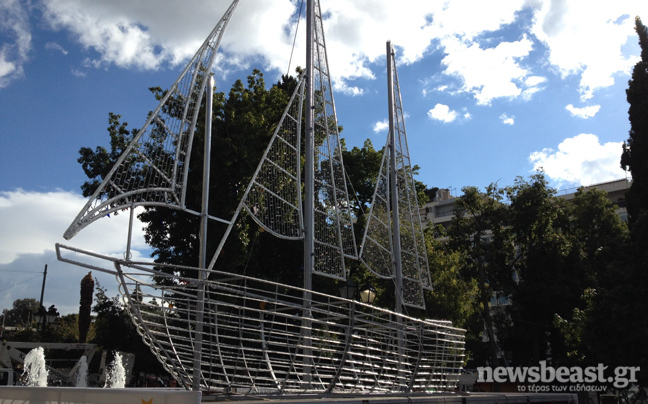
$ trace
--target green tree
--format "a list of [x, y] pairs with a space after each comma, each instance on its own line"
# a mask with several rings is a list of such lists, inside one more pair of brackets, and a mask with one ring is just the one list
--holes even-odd
[[597, 313], [606, 310], [599, 299], [624, 267], [624, 247], [627, 242], [627, 228], [616, 213], [604, 191], [579, 189], [572, 200], [554, 197], [555, 191], [548, 186], [541, 172], [527, 181], [518, 179], [515, 186], [510, 188], [511, 227], [520, 258], [515, 266], [520, 280], [513, 293], [513, 303], [509, 311], [511, 322], [502, 329], [503, 343], [514, 355], [517, 363], [534, 363], [547, 357], [550, 349], [554, 365], [583, 365], [583, 359], [594, 365], [595, 351], [591, 340], [601, 333], [593, 332], [594, 318], [600, 319]]
[[495, 292], [509, 294], [512, 287], [515, 252], [510, 232], [506, 225], [508, 221], [508, 210], [504, 200], [505, 190], [492, 183], [483, 194], [475, 187], [463, 187], [463, 196], [457, 199], [457, 205], [452, 225], [448, 231], [449, 239], [448, 246], [450, 250], [457, 253], [461, 263], [461, 275], [465, 282], [476, 282], [475, 310], [483, 322], [479, 330], [472, 330], [472, 334], [480, 334], [484, 329], [488, 339], [488, 356], [491, 366], [498, 366], [501, 353], [495, 333], [496, 328], [490, 306], [491, 298]]
[[627, 100], [630, 105], [628, 113], [631, 127], [628, 140], [623, 146], [623, 151], [620, 165], [632, 173], [633, 182], [627, 194], [627, 207], [631, 223], [637, 222], [648, 208], [648, 117], [646, 113], [648, 109], [648, 29], [637, 16], [635, 29], [639, 37], [639, 44], [641, 48], [641, 60], [636, 63], [626, 91]]
[[[648, 350], [645, 343], [636, 343], [648, 334], [648, 304], [644, 296], [648, 283], [648, 113], [648, 41], [648, 28], [642, 22], [640, 18], [636, 16], [635, 25], [641, 51], [641, 58], [634, 67], [626, 92], [629, 109], [630, 132], [628, 141], [624, 144], [621, 160], [621, 166], [631, 172], [633, 182], [626, 195], [631, 241], [629, 245], [630, 258], [626, 270], [615, 279], [615, 287], [610, 290], [607, 298], [619, 320], [623, 318], [631, 324], [618, 324], [619, 329], [631, 328], [620, 337], [621, 344], [633, 348], [631, 357], [627, 359], [644, 368], [648, 367]], [[642, 375], [644, 385], [648, 385], [648, 376]], [[615, 303], [612, 299], [621, 299]]]
[[[72, 343], [80, 342], [78, 325], [79, 321], [79, 315], [74, 313], [66, 315], [60, 317], [53, 326], [50, 327], [51, 331], [51, 339], [53, 342]], [[87, 332], [87, 340], [94, 340], [94, 329], [91, 324]]]
[[[448, 248], [460, 259], [461, 274], [465, 283], [476, 281], [475, 310], [484, 322], [466, 322], [470, 338], [484, 329], [488, 342], [487, 357], [491, 364], [497, 363], [497, 356], [503, 352], [510, 353], [515, 364], [528, 365], [548, 358], [549, 351], [555, 364], [572, 365], [583, 359], [592, 360], [607, 351], [595, 329], [602, 325], [602, 313], [610, 313], [611, 290], [618, 290], [619, 279], [624, 279], [624, 247], [627, 243], [627, 230], [603, 191], [580, 189], [570, 201], [557, 197], [541, 172], [527, 179], [518, 178], [513, 186], [502, 188], [492, 185], [483, 193], [472, 187], [464, 187], [464, 194], [457, 202], [458, 209], [449, 234]], [[510, 304], [503, 309], [489, 307], [494, 293], [510, 297]], [[477, 361], [480, 357], [480, 348], [474, 339], [470, 346]], [[445, 264], [441, 273], [448, 271], [452, 267]], [[613, 333], [614, 327], [606, 327], [606, 332]]]
[[122, 351], [135, 354], [136, 359], [134, 367], [134, 372], [141, 371], [162, 374], [165, 372], [161, 365], [153, 355], [148, 347], [143, 342], [136, 330], [135, 326], [126, 312], [120, 300], [117, 296], [111, 298], [106, 295], [106, 289], [101, 286], [97, 280], [95, 280], [96, 284], [95, 303], [93, 310], [96, 314], [94, 326], [94, 337], [89, 341], [98, 345], [105, 350], [110, 351]]
[[85, 174], [90, 180], [85, 182], [81, 187], [83, 196], [88, 197], [92, 195], [99, 186], [104, 177], [107, 175], [132, 138], [137, 132], [136, 128], [129, 132], [127, 128], [128, 123], [120, 121], [121, 116], [109, 112], [109, 123], [108, 130], [110, 137], [110, 151], [101, 146], [96, 147], [94, 151], [90, 148], [86, 147], [82, 147], [79, 151], [80, 156], [77, 161], [81, 164]]
[[553, 326], [554, 314], [569, 315], [582, 293], [573, 283], [578, 281], [570, 262], [570, 241], [565, 232], [567, 228], [569, 215], [565, 205], [566, 201], [555, 198], [555, 190], [549, 187], [543, 173], [537, 173], [528, 181], [521, 178], [516, 179], [515, 184], [507, 189], [511, 215], [509, 223], [518, 256], [515, 267], [519, 280], [512, 294], [513, 305], [509, 309], [511, 322], [502, 327], [502, 339], [508, 350], [513, 351], [515, 362], [519, 364], [531, 364], [547, 358], [549, 345], [554, 352], [560, 350], [562, 339]]
[[96, 285], [95, 304], [92, 310], [96, 313], [96, 317], [94, 326], [95, 330], [95, 338], [91, 341], [108, 350], [127, 350], [133, 341], [133, 337], [136, 333], [133, 325], [127, 316], [118, 297], [109, 298], [106, 294], [106, 289], [101, 286], [97, 280]]
[[353, 189], [348, 190], [356, 197], [350, 197], [350, 202], [355, 205], [355, 210], [362, 214], [363, 211], [367, 211], [371, 204], [382, 159], [383, 151], [375, 149], [370, 139], [366, 139], [362, 148], [356, 147], [347, 151], [345, 146], [343, 149], [343, 158], [345, 165], [345, 169]]
[[30, 326], [33, 321], [33, 315], [39, 310], [40, 306], [39, 302], [35, 299], [31, 298], [27, 298], [23, 299], [18, 299], [13, 302], [11, 309], [7, 310], [5, 317], [5, 326]]
[[[426, 231], [426, 245], [431, 275], [434, 282], [434, 291], [426, 291], [426, 309], [428, 318], [450, 320], [457, 327], [470, 327], [471, 323], [475, 316], [479, 317], [475, 304], [479, 296], [478, 282], [476, 278], [466, 278], [462, 276], [462, 257], [460, 252], [448, 250], [442, 240], [432, 237], [432, 231]], [[437, 228], [437, 232], [443, 235], [443, 230]], [[478, 333], [481, 339], [481, 329]]]

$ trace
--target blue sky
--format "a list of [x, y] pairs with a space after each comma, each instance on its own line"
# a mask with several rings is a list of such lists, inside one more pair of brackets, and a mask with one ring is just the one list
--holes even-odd
[[[552, 186], [561, 190], [625, 177], [619, 166], [621, 145], [629, 131], [625, 93], [630, 72], [640, 53], [633, 20], [637, 14], [648, 21], [648, 1], [512, 0], [489, 2], [478, 0], [428, 1], [406, 0], [322, 0], [330, 69], [333, 76], [338, 117], [348, 147], [360, 146], [369, 138], [377, 149], [385, 143], [386, 99], [385, 42], [390, 39], [395, 46], [412, 162], [421, 167], [418, 179], [431, 186], [448, 188], [457, 196], [463, 186], [511, 185], [516, 176], [527, 176], [543, 166]], [[39, 297], [43, 266], [49, 264], [45, 305], [55, 304], [64, 312], [74, 312], [78, 303], [78, 282], [88, 272], [57, 262], [52, 249], [83, 204], [79, 189], [85, 178], [77, 159], [79, 147], [108, 146], [107, 121], [109, 112], [119, 113], [131, 128], [142, 126], [147, 112], [157, 106], [147, 87], [168, 88], [222, 15], [230, 1], [163, 1], [1, 0], [0, 5], [0, 230], [0, 308], [8, 308], [16, 298]], [[304, 24], [300, 24], [293, 62], [289, 64], [299, 0], [242, 0], [226, 32], [215, 74], [218, 89], [227, 91], [235, 79], [244, 79], [255, 67], [262, 70], [269, 85], [304, 61]], [[84, 230], [73, 243], [108, 254], [120, 255], [124, 237], [108, 232], [119, 223], [115, 220], [96, 230]], [[105, 275], [99, 281], [114, 291], [114, 281]], [[140, 234], [135, 247], [144, 254], [146, 248]]]

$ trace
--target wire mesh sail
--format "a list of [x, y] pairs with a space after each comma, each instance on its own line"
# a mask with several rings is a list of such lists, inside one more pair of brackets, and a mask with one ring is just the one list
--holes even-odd
[[[313, 93], [315, 118], [313, 123], [315, 140], [314, 163], [314, 229], [315, 263], [312, 273], [342, 280], [346, 279], [344, 257], [357, 258], [357, 253], [352, 221], [352, 214], [345, 177], [337, 122], [326, 53], [319, 2], [315, 2], [314, 68]], [[304, 238], [303, 223], [301, 173], [301, 138], [303, 123], [302, 109], [305, 98], [305, 80], [302, 76], [298, 86], [295, 90], [278, 126], [241, 202], [229, 225], [231, 229], [242, 207], [264, 228], [277, 237], [292, 239]], [[211, 270], [225, 241], [223, 239], [209, 267]]]
[[302, 230], [303, 224], [301, 190], [301, 154], [302, 112], [305, 81], [300, 78], [300, 83], [296, 88], [283, 115], [279, 124], [249, 185], [242, 202], [249, 214], [263, 227], [268, 231], [278, 237], [289, 239], [296, 239], [303, 238]]
[[314, 214], [315, 228], [314, 232], [315, 262], [313, 273], [339, 279], [347, 279], [343, 257], [358, 258], [352, 221], [352, 214], [345, 177], [336, 114], [328, 65], [322, 21], [320, 2], [316, 0], [314, 8], [315, 16], [313, 42], [314, 66], [313, 89], [315, 114], [314, 125], [315, 147], [314, 166], [315, 178], [314, 191], [315, 209]]
[[[417, 194], [410, 161], [401, 97], [395, 62], [393, 56], [390, 61], [392, 65], [394, 89], [394, 114], [395, 144], [393, 148], [396, 158], [396, 184], [390, 184], [391, 157], [390, 136], [384, 149], [382, 162], [365, 231], [365, 235], [360, 253], [361, 259], [370, 270], [378, 276], [384, 278], [395, 278], [393, 256], [394, 252], [392, 230], [392, 209], [398, 209], [401, 256], [402, 288], [402, 301], [405, 305], [421, 308], [425, 307], [423, 289], [432, 289], [432, 284], [429, 269]], [[390, 194], [395, 188], [398, 198], [398, 207], [391, 206]]]
[[64, 234], [65, 239], [69, 239], [90, 223], [113, 212], [137, 206], [163, 206], [185, 209], [185, 185], [188, 173], [190, 151], [206, 80], [205, 75], [209, 73], [226, 27], [239, 1], [234, 0], [221, 19], [176, 81], [164, 96], [155, 111], [151, 114], [142, 128], [125, 148], [116, 163]]

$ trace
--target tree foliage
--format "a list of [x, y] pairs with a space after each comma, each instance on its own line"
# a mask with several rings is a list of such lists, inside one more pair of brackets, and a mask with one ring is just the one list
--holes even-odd
[[490, 364], [497, 365], [500, 351], [495, 336], [495, 328], [490, 307], [491, 297], [496, 290], [508, 294], [511, 289], [514, 252], [510, 231], [506, 226], [508, 210], [504, 202], [505, 192], [495, 184], [491, 184], [482, 195], [475, 186], [462, 188], [464, 195], [458, 199], [454, 220], [448, 232], [450, 239], [448, 243], [450, 250], [457, 253], [461, 261], [461, 275], [464, 281], [475, 280], [477, 287], [474, 303], [476, 311], [483, 322], [485, 331], [487, 335]]
[[[476, 281], [474, 308], [483, 322], [467, 322], [470, 337], [484, 331], [487, 344], [486, 359], [491, 365], [499, 363], [499, 358], [505, 358], [517, 365], [531, 365], [550, 358], [556, 363], [569, 365], [596, 360], [605, 350], [599, 345], [603, 342], [594, 328], [601, 325], [601, 314], [609, 310], [609, 289], [614, 286], [623, 267], [623, 248], [627, 241], [627, 228], [616, 213], [603, 191], [580, 189], [570, 201], [557, 197], [541, 172], [527, 179], [518, 178], [512, 186], [501, 188], [492, 183], [483, 193], [472, 187], [463, 188], [464, 195], [459, 198], [447, 245], [451, 254], [459, 258], [459, 275], [465, 282]], [[495, 296], [504, 296], [504, 307], [491, 306]], [[479, 346], [472, 340], [475, 357], [479, 360]]]
[[39, 303], [36, 299], [30, 298], [23, 299], [19, 299], [13, 302], [12, 307], [5, 314], [5, 326], [25, 326], [30, 325], [33, 320], [33, 315], [37, 312], [40, 307]]
[[627, 100], [630, 105], [628, 113], [631, 127], [628, 140], [624, 145], [621, 161], [621, 166], [632, 173], [633, 183], [627, 195], [627, 207], [631, 223], [637, 221], [642, 214], [648, 210], [648, 115], [645, 111], [648, 111], [648, 29], [637, 16], [635, 29], [639, 37], [639, 44], [641, 48], [641, 60], [637, 62], [633, 69], [632, 77], [629, 81], [626, 92]]
[[162, 366], [153, 355], [148, 347], [144, 344], [135, 327], [118, 297], [109, 298], [106, 294], [106, 289], [101, 286], [96, 279], [95, 305], [92, 310], [96, 315], [94, 326], [94, 336], [88, 341], [100, 346], [105, 350], [110, 352], [115, 351], [122, 351], [135, 354], [136, 358], [134, 372], [143, 371], [161, 374], [165, 373]]
[[[626, 92], [629, 108], [628, 113], [630, 124], [629, 138], [623, 146], [621, 166], [632, 173], [632, 184], [626, 195], [631, 241], [628, 246], [628, 258], [626, 269], [610, 282], [608, 290], [599, 299], [608, 303], [606, 315], [614, 316], [616, 328], [620, 331], [615, 336], [622, 346], [633, 346], [632, 355], [628, 358], [627, 352], [619, 352], [617, 347], [609, 347], [606, 352], [619, 354], [615, 358], [623, 358], [644, 368], [648, 367], [648, 349], [643, 341], [648, 333], [648, 303], [645, 298], [645, 291], [648, 285], [648, 112], [648, 28], [642, 22], [640, 18], [636, 16], [635, 25], [641, 51], [641, 58], [634, 67]], [[648, 386], [648, 376], [644, 371], [642, 383]], [[606, 341], [598, 340], [599, 346], [604, 346]], [[612, 330], [606, 329], [606, 334], [610, 334]]]

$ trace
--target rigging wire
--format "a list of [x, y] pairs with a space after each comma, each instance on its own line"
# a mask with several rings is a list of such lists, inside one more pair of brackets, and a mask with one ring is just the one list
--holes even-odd
[[292, 59], [295, 47], [297, 36], [299, 24], [301, 17], [303, 6], [304, 0], [301, 0], [300, 5], [297, 21], [295, 29], [295, 33], [292, 47], [288, 66], [286, 76], [289, 76]]
[[19, 285], [23, 283], [25, 283], [37, 278], [40, 278], [41, 276], [42, 275], [38, 275], [23, 281], [15, 284], [3, 289], [0, 289], [0, 292], [4, 291]]
[[360, 211], [363, 215], [367, 215], [366, 214], [363, 208], [363, 202], [359, 200], [357, 191], [354, 188], [352, 182], [348, 173], [345, 169], [344, 172], [346, 179], [347, 183], [350, 187], [354, 196], [355, 200], [358, 204]]
[[8, 272], [25, 273], [44, 273], [41, 271], [32, 271], [14, 270], [10, 270], [0, 269], [0, 272]]

